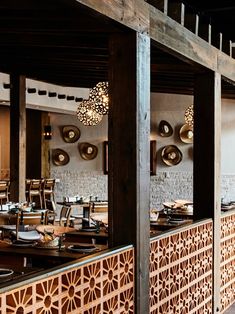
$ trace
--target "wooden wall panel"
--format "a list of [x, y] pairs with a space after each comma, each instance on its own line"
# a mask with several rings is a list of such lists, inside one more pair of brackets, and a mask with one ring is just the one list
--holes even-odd
[[165, 313], [184, 314], [199, 313], [203, 314], [208, 313], [212, 313], [212, 227], [212, 221], [208, 220], [182, 229], [163, 236], [152, 239], [150, 246], [150, 313]]

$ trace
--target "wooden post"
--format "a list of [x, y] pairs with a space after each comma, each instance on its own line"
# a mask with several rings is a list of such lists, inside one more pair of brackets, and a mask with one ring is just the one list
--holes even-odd
[[10, 179], [11, 183], [10, 190], [10, 199], [17, 202], [25, 200], [25, 187], [26, 165], [26, 113], [25, 90], [25, 77], [14, 74], [10, 75], [10, 83], [11, 87], [10, 92], [10, 154]]
[[150, 198], [149, 194], [150, 178], [150, 64], [150, 40], [148, 36], [138, 33], [131, 32], [126, 34], [116, 34], [111, 38], [110, 45], [110, 55], [111, 53], [109, 84], [110, 102], [109, 125], [108, 137], [109, 145], [108, 186], [110, 245], [115, 246], [126, 244], [134, 244], [135, 248], [135, 264], [136, 268], [135, 279], [136, 286], [135, 297], [135, 306], [136, 313], [149, 313], [149, 214]]
[[[41, 177], [44, 178], [49, 178], [50, 176], [50, 146], [49, 141], [44, 139], [43, 133], [42, 131], [41, 140], [41, 144], [42, 142], [41, 149]], [[41, 130], [43, 130], [45, 125], [50, 125], [50, 115], [46, 112], [42, 112], [41, 119]]]
[[221, 172], [220, 168], [221, 162], [221, 75], [213, 72], [201, 74], [196, 75], [194, 94], [194, 215], [196, 219], [213, 218], [213, 294], [213, 313], [218, 313], [220, 308], [220, 241], [221, 195], [220, 191], [221, 179]]

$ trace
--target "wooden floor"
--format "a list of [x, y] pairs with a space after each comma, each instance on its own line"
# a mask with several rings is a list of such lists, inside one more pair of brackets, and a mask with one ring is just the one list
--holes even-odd
[[235, 314], [235, 303], [224, 313], [225, 314]]

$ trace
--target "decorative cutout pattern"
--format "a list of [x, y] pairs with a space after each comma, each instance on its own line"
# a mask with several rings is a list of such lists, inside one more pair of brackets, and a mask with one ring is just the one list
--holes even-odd
[[220, 262], [221, 270], [221, 313], [225, 312], [225, 310], [231, 306], [235, 301], [235, 214], [232, 215], [224, 214], [221, 220], [221, 264]]
[[176, 314], [207, 313], [212, 313], [212, 222], [207, 221], [193, 226], [192, 225], [165, 236], [152, 239], [150, 243], [150, 313], [172, 313]]
[[21, 286], [20, 288], [4, 293], [0, 295], [0, 314], [11, 313], [38, 314], [104, 314], [109, 313], [117, 314], [121, 313], [126, 314], [134, 313], [134, 252], [133, 248], [128, 248], [108, 256], [101, 257], [100, 259], [66, 271], [51, 277], [33, 282], [29, 285]]

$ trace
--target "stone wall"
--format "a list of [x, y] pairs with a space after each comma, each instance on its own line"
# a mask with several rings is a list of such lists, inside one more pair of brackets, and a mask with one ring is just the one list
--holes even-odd
[[[106, 200], [108, 199], [108, 176], [104, 175], [102, 171], [87, 171], [63, 170], [55, 168], [52, 171], [51, 176], [57, 179], [55, 193], [56, 197], [56, 201], [62, 201], [63, 196], [73, 196], [77, 195], [89, 198], [90, 195], [99, 199]], [[160, 209], [162, 208], [162, 203], [168, 201], [179, 199], [186, 199], [193, 200], [193, 176], [192, 172], [172, 172], [160, 172], [155, 176], [151, 176], [150, 199], [150, 208], [154, 207]], [[221, 197], [225, 202], [235, 200], [235, 175], [223, 175], [221, 185]]]
[[191, 172], [161, 172], [154, 176], [151, 177], [150, 198], [150, 208], [156, 207], [161, 210], [163, 202], [170, 201], [178, 199], [186, 199], [193, 200], [193, 176]]
[[51, 171], [51, 177], [56, 179], [55, 195], [56, 201], [62, 201], [64, 196], [73, 196], [77, 195], [81, 196], [85, 198], [89, 198], [89, 196], [98, 197], [98, 199], [107, 200], [108, 184], [108, 176], [104, 175], [102, 171], [86, 171], [66, 170], [54, 168]]

